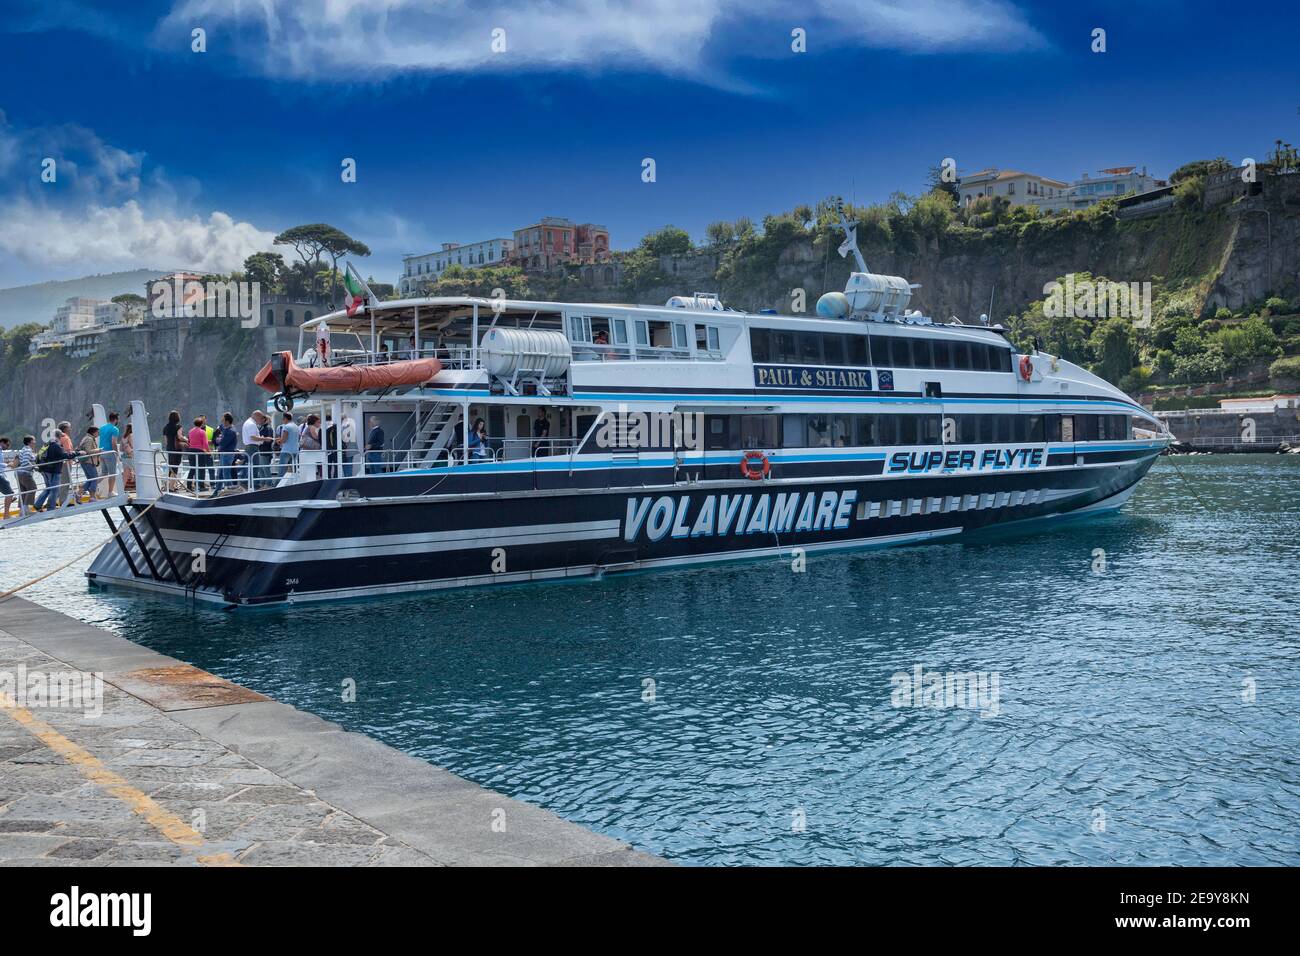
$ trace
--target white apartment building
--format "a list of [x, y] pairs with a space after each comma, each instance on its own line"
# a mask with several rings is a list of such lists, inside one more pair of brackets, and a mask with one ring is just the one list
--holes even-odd
[[449, 268], [454, 265], [473, 268], [503, 264], [515, 246], [512, 238], [494, 238], [467, 244], [443, 243], [438, 251], [417, 255], [403, 256], [403, 269], [399, 284], [399, 290], [403, 295], [417, 292], [421, 282], [436, 280]]
[[105, 300], [83, 297], [71, 297], [56, 309], [50, 331], [56, 335], [63, 335], [96, 325], [96, 310], [99, 305], [106, 304]]
[[1044, 206], [1048, 202], [1064, 195], [1068, 187], [1066, 183], [1026, 172], [988, 168], [961, 178], [958, 185], [960, 202], [964, 207], [982, 198], [1003, 197], [1011, 206], [1032, 205]]
[[1085, 209], [1105, 199], [1117, 199], [1125, 195], [1144, 193], [1168, 184], [1149, 175], [1145, 166], [1139, 172], [1134, 165], [1100, 170], [1098, 176], [1093, 177], [1086, 173], [1069, 185], [1067, 193], [1054, 203], [1043, 205], [1044, 211], [1061, 209], [1078, 210]]

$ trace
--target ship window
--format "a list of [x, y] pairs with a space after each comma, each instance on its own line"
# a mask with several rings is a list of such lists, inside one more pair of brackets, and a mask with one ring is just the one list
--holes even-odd
[[899, 423], [899, 443], [903, 445], [914, 445], [918, 443], [918, 425], [917, 416], [911, 415], [901, 415], [897, 416]]
[[695, 341], [697, 351], [720, 352], [719, 330], [716, 326], [704, 325], [695, 325]]
[[1074, 416], [1074, 438], [1075, 442], [1092, 441], [1097, 439], [1097, 416], [1084, 414]]
[[777, 440], [779, 426], [779, 417], [775, 415], [745, 415], [736, 417], [740, 424], [740, 431], [738, 448], [745, 449], [780, 447]]
[[591, 321], [588, 317], [582, 316], [569, 316], [569, 337], [571, 341], [580, 342], [592, 342], [591, 327]]
[[914, 367], [926, 369], [933, 368], [932, 345], [931, 341], [927, 339], [914, 339], [912, 345]]
[[878, 445], [898, 445], [898, 415], [876, 415], [875, 431]]
[[952, 343], [953, 359], [953, 368], [959, 370], [969, 370], [971, 366], [969, 350], [969, 343], [962, 341], [956, 341]]
[[1060, 439], [1064, 442], [1072, 442], [1076, 440], [1074, 424], [1075, 420], [1075, 416], [1068, 416], [1064, 415], [1060, 417]]
[[750, 332], [752, 357], [755, 362], [761, 362], [765, 363], [770, 361], [770, 342], [771, 334], [769, 329], [763, 328], [752, 328]]
[[794, 448], [803, 447], [805, 436], [805, 416], [801, 414], [786, 414], [781, 417], [781, 448]]
[[981, 343], [970, 343], [971, 369], [978, 371], [988, 371], [988, 347]]
[[836, 415], [831, 417], [831, 438], [833, 447], [844, 447], [853, 444], [853, 415]]
[[818, 365], [822, 364], [821, 336], [814, 332], [799, 332], [797, 336], [799, 355], [799, 361], [803, 364]]
[[721, 415], [710, 415], [706, 417], [705, 438], [705, 446], [707, 450], [727, 450], [730, 446], [730, 424], [731, 416]]
[[867, 335], [849, 334], [847, 338], [847, 361], [849, 365], [870, 366], [870, 360]]
[[685, 324], [681, 323], [673, 323], [672, 328], [674, 347], [679, 350], [685, 350], [688, 348], [687, 339], [687, 332]]
[[827, 415], [807, 415], [807, 430], [806, 447], [829, 447], [831, 443], [830, 421]]
[[952, 342], [948, 340], [936, 340], [933, 344], [934, 366], [937, 369], [950, 369], [953, 367], [952, 360]]
[[992, 346], [993, 356], [993, 361], [991, 366], [994, 371], [1011, 372], [1011, 355], [1009, 349], [996, 346]]
[[822, 338], [823, 356], [825, 365], [839, 366], [844, 364], [844, 336], [837, 334], [824, 334]]
[[879, 444], [876, 432], [876, 416], [870, 415], [855, 415], [854, 420], [854, 443], [859, 446], [871, 446]]
[[618, 345], [626, 346], [628, 343], [627, 324], [625, 319], [620, 318], [616, 318], [611, 320], [613, 344]]
[[772, 343], [771, 360], [782, 363], [798, 363], [795, 335], [792, 331], [775, 331], [772, 335]]
[[636, 343], [640, 346], [649, 346], [649, 326], [647, 320], [635, 320], [634, 324], [635, 326]]
[[995, 429], [994, 436], [994, 441], [998, 443], [1009, 443], [1015, 441], [1015, 425], [1014, 420], [1016, 416], [1008, 415], [993, 416]]
[[918, 443], [928, 445], [942, 444], [942, 420], [940, 415], [925, 415], [919, 417], [921, 429]]
[[1062, 440], [1061, 429], [1061, 416], [1053, 414], [1043, 416], [1043, 424], [1044, 440], [1048, 442], [1058, 442]]

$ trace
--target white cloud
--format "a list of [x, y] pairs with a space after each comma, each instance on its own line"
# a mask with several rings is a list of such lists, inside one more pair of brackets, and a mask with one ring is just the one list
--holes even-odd
[[[713, 75], [725, 59], [787, 46], [790, 28], [803, 25], [809, 32], [809, 42], [824, 48], [850, 46], [921, 51], [1015, 49], [1041, 45], [1043, 39], [1008, 0], [810, 0], [795, 14], [781, 0], [565, 0], [528, 4], [491, 0], [473, 5], [457, 0], [263, 0], [259, 3], [230, 4], [228, 0], [181, 0], [159, 26], [159, 40], [172, 48], [197, 25], [209, 30], [208, 51], [224, 50], [251, 62], [253, 68], [273, 76], [347, 81], [401, 72], [558, 67], [649, 69], [670, 74]], [[494, 53], [491, 46], [493, 29], [505, 29], [507, 52]], [[756, 44], [758, 35], [769, 35], [778, 42]]]
[[0, 250], [46, 268], [83, 264], [85, 274], [131, 268], [190, 268], [201, 272], [222, 273], [239, 268], [250, 253], [270, 248], [275, 234], [235, 220], [224, 212], [214, 211], [204, 219], [196, 215], [187, 217], [167, 213], [150, 214], [133, 199], [116, 206], [93, 205], [76, 212], [40, 207], [26, 200], [0, 208]]
[[[0, 111], [0, 181], [5, 187], [0, 196], [0, 250], [29, 265], [35, 273], [72, 266], [89, 273], [135, 268], [191, 268], [205, 272], [227, 272], [240, 266], [247, 255], [270, 247], [275, 234], [216, 210], [204, 216], [183, 211], [179, 195], [193, 191], [194, 184], [182, 176], [178, 187], [160, 166], [145, 170], [145, 153], [124, 150], [101, 139], [93, 130], [72, 124], [24, 128], [13, 126]], [[46, 156], [56, 161], [57, 180], [51, 184], [41, 181], [41, 162]]]

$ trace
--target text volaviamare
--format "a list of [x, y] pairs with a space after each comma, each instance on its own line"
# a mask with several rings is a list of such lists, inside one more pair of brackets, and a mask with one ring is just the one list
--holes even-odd
[[841, 491], [706, 495], [700, 500], [697, 510], [693, 510], [690, 496], [633, 497], [628, 499], [624, 535], [625, 540], [634, 541], [642, 530], [652, 542], [668, 536], [678, 538], [737, 535], [800, 531], [843, 530], [849, 527], [853, 505], [857, 499], [857, 490]]

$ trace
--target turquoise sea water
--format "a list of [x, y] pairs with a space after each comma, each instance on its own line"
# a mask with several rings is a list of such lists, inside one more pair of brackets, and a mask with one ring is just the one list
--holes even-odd
[[[1215, 456], [1160, 460], [1120, 514], [1030, 534], [856, 555], [812, 556], [803, 574], [781, 561], [657, 573], [602, 581], [446, 592], [398, 600], [231, 613], [123, 592], [89, 590], [81, 575], [89, 558], [24, 595], [379, 739], [482, 783], [686, 864], [827, 864], [881, 863], [1296, 864], [1300, 838], [1300, 456]], [[88, 516], [0, 534], [0, 584], [5, 588], [49, 569], [106, 534], [102, 517]], [[892, 676], [912, 673], [919, 664], [925, 673], [982, 672], [986, 705], [996, 676], [996, 707], [901, 707]], [[343, 703], [343, 681], [356, 680], [357, 700]]]

